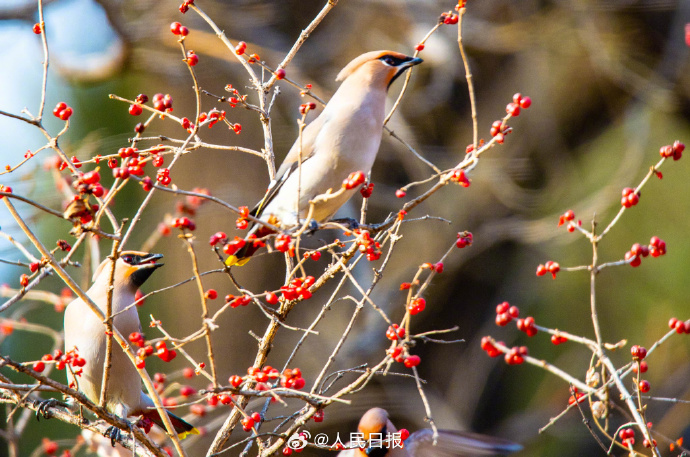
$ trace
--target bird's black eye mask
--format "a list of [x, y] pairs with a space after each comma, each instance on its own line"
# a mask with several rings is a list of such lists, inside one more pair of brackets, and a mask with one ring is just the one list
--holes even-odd
[[388, 66], [397, 67], [406, 62], [408, 62], [412, 60], [412, 58], [408, 57], [401, 58], [390, 55], [385, 55], [383, 56], [378, 59]]
[[[389, 88], [395, 80], [405, 71], [410, 68], [414, 65], [421, 62], [421, 59], [407, 56], [402, 57], [398, 57], [391, 55], [384, 55], [378, 59], [386, 65], [391, 67], [395, 67], [399, 68], [395, 75], [393, 77], [388, 84]], [[408, 63], [414, 61], [414, 63], [408, 65]]]

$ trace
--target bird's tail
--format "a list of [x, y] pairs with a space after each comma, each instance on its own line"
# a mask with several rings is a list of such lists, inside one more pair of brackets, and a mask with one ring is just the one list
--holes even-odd
[[265, 246], [264, 241], [256, 241], [274, 232], [267, 227], [261, 226], [248, 236], [244, 245], [233, 254], [229, 255], [225, 262], [226, 266], [242, 266], [247, 263], [250, 259], [260, 248]]
[[[185, 439], [189, 434], [196, 435], [200, 433], [198, 429], [173, 413], [166, 411], [177, 434], [179, 439]], [[165, 426], [163, 421], [156, 409], [148, 411], [142, 415], [165, 430]]]

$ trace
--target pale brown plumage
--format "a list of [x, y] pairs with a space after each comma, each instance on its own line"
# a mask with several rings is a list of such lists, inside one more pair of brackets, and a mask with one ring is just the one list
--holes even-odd
[[391, 443], [380, 443], [378, 439], [385, 438], [389, 434], [395, 434], [397, 430], [390, 420], [386, 411], [381, 408], [372, 408], [364, 414], [360, 421], [358, 429], [367, 443], [367, 447], [363, 449], [358, 448], [341, 451], [338, 457], [466, 457], [500, 455], [518, 451], [522, 447], [515, 443], [498, 438], [466, 432], [447, 430], [440, 430], [436, 445], [433, 444], [433, 431], [429, 429], [422, 429], [411, 434], [401, 447]]
[[[82, 374], [76, 377], [68, 370], [67, 374], [69, 383], [80, 390], [94, 403], [99, 403], [106, 348], [105, 326], [81, 299], [77, 298], [66, 307], [64, 319], [65, 345], [66, 350], [71, 350], [76, 347], [80, 356], [86, 360]], [[115, 263], [115, 272], [113, 286], [112, 311], [114, 315], [113, 324], [123, 335], [127, 336], [134, 332], [141, 332], [141, 326], [136, 306], [130, 306], [134, 303], [136, 291], [161, 264], [156, 262], [162, 255], [133, 251], [123, 251]], [[130, 416], [144, 415], [161, 426], [162, 422], [153, 406], [153, 401], [142, 390], [141, 379], [135, 367], [121, 348], [114, 343], [106, 403], [107, 409], [123, 418]], [[113, 266], [111, 260], [105, 259], [95, 272], [93, 283], [87, 294], [105, 315], [107, 303], [107, 293]], [[181, 419], [171, 414], [171, 420], [179, 433], [189, 432], [194, 433], [195, 429]]]
[[[296, 141], [279, 168], [265, 196], [253, 211], [254, 215], [265, 221], [270, 220], [283, 228], [293, 226], [308, 216], [310, 200], [331, 190], [336, 193], [350, 173], [358, 171], [368, 174], [375, 160], [381, 141], [387, 91], [391, 83], [407, 69], [422, 62], [421, 58], [415, 58], [391, 51], [374, 51], [362, 55], [353, 60], [339, 73], [337, 80], [343, 82], [320, 115], [304, 128], [301, 143]], [[319, 222], [327, 221], [358, 189], [350, 189], [333, 198], [315, 205], [311, 218]], [[243, 264], [256, 250], [250, 241], [244, 249], [228, 259], [227, 264]], [[257, 225], [249, 234], [256, 233], [261, 227]]]

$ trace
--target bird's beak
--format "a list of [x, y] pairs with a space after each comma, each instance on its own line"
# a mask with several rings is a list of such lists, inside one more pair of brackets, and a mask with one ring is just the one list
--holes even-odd
[[423, 59], [419, 58], [420, 57], [416, 57], [412, 59], [411, 60], [400, 65], [401, 68], [408, 68], [419, 64], [423, 62]]
[[156, 260], [160, 259], [164, 256], [161, 254], [149, 254], [141, 259], [137, 264], [132, 266], [134, 270], [131, 274], [131, 279], [136, 287], [140, 287], [151, 275], [155, 270], [164, 265], [161, 263], [157, 263]]
[[163, 254], [149, 254], [140, 260], [137, 266], [139, 268], [152, 268], [154, 269], [164, 265], [161, 263], [156, 263], [156, 260], [163, 258]]

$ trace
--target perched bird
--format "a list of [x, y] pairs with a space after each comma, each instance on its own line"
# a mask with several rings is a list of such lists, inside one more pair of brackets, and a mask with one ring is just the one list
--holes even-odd
[[[105, 327], [101, 321], [79, 297], [66, 307], [64, 319], [65, 347], [67, 351], [77, 348], [80, 357], [86, 360], [81, 376], [75, 376], [67, 369], [68, 382], [87, 396], [94, 403], [99, 403], [106, 350], [106, 340]], [[134, 332], [141, 332], [141, 326], [136, 306], [129, 306], [134, 303], [136, 291], [161, 264], [156, 262], [163, 255], [132, 251], [123, 251], [115, 263], [115, 269], [112, 300], [113, 326], [126, 336]], [[122, 418], [130, 416], [142, 416], [164, 428], [163, 422], [150, 397], [142, 391], [141, 379], [135, 367], [120, 346], [114, 343], [106, 403], [107, 409]], [[86, 293], [102, 311], [106, 314], [107, 294], [113, 264], [111, 260], [107, 259], [100, 264], [94, 275], [94, 283]], [[167, 412], [176, 430], [181, 438], [190, 433], [194, 434], [198, 433], [197, 429], [172, 413]], [[110, 437], [114, 439], [113, 433], [118, 434], [117, 429], [112, 428]]]
[[[366, 174], [371, 170], [381, 143], [387, 91], [393, 81], [406, 70], [422, 62], [421, 58], [408, 56], [392, 51], [372, 51], [357, 57], [341, 70], [336, 79], [342, 83], [320, 115], [304, 128], [301, 140], [296, 141], [279, 168], [264, 197], [254, 209], [252, 215], [281, 228], [293, 226], [308, 216], [310, 200], [329, 191], [337, 192], [350, 173], [360, 171]], [[328, 199], [315, 205], [311, 218], [320, 223], [329, 220], [337, 211], [358, 189], [354, 188], [344, 191], [336, 197]], [[250, 241], [245, 246], [225, 261], [229, 265], [243, 265], [260, 246]], [[250, 232], [250, 238], [254, 235], [259, 238], [272, 232], [258, 223]]]
[[398, 431], [388, 418], [388, 414], [383, 408], [372, 408], [363, 415], [358, 426], [359, 438], [365, 442], [361, 448], [346, 449], [339, 453], [339, 457], [465, 457], [499, 455], [519, 451], [522, 447], [515, 443], [494, 437], [466, 432], [446, 430], [440, 430], [436, 445], [433, 444], [433, 431], [429, 429], [423, 429], [410, 434], [403, 444], [393, 440], [385, 441], [388, 436], [394, 434]]

